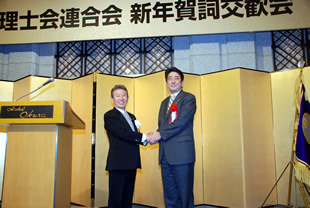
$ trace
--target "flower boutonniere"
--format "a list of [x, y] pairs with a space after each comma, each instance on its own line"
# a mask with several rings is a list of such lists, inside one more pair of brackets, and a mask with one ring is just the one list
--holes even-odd
[[176, 112], [178, 108], [178, 105], [176, 104], [172, 104], [171, 106], [171, 110], [172, 112]]
[[169, 124], [173, 122], [175, 122], [173, 121], [177, 118], [177, 114], [178, 106], [177, 104], [173, 104], [172, 106], [171, 104], [171, 111], [172, 111]]
[[134, 120], [134, 122], [138, 130], [139, 130], [140, 126], [141, 126], [141, 122], [138, 120]]

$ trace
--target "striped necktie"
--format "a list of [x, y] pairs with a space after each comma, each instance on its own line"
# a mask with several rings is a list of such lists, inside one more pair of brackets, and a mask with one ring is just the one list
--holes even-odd
[[175, 98], [175, 95], [172, 94], [170, 97], [169, 106], [168, 104], [167, 112], [168, 112]]

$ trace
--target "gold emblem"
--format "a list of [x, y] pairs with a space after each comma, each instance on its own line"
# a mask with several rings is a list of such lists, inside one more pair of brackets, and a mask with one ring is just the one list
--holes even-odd
[[306, 113], [304, 113], [302, 119], [302, 127], [304, 136], [308, 144], [310, 144], [310, 125], [309, 127], [310, 121], [310, 114]]

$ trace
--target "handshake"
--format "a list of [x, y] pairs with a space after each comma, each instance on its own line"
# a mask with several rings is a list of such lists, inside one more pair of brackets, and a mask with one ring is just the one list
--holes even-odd
[[160, 133], [156, 131], [152, 131], [152, 132], [147, 133], [147, 137], [146, 140], [148, 143], [152, 145], [158, 143], [158, 142], [161, 138]]

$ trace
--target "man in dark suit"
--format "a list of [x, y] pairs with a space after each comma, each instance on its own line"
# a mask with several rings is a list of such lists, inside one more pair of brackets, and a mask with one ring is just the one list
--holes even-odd
[[128, 101], [128, 92], [125, 86], [121, 85], [116, 85], [111, 91], [111, 99], [115, 107], [104, 114], [104, 125], [109, 139], [110, 145], [107, 160], [106, 168], [109, 172], [109, 191], [108, 208], [132, 208], [132, 203], [136, 174], [136, 169], [141, 167], [139, 144], [146, 144], [147, 135], [140, 133], [135, 125], [136, 119], [134, 115], [126, 111], [126, 105]]
[[167, 87], [170, 89], [171, 95], [161, 102], [158, 121], [158, 128], [157, 132], [154, 132], [152, 138], [148, 138], [148, 143], [154, 143], [159, 142], [159, 162], [161, 165], [162, 178], [164, 191], [164, 197], [166, 208], [190, 208], [194, 207], [193, 185], [194, 179], [195, 148], [193, 132], [193, 125], [194, 115], [196, 111], [196, 100], [195, 96], [182, 90], [182, 87], [184, 83], [184, 74], [178, 69], [173, 67], [166, 70], [165, 75]]

